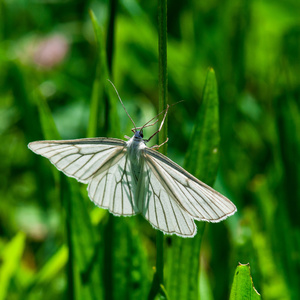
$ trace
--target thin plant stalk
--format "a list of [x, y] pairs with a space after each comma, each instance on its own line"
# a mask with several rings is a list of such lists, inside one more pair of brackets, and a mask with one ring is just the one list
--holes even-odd
[[[109, 75], [111, 80], [113, 80], [113, 57], [114, 51], [115, 29], [115, 25], [117, 8], [118, 4], [118, 0], [111, 0], [109, 2], [110, 4], [110, 8], [108, 25], [106, 42], [106, 46], [107, 64]], [[111, 109], [109, 101], [108, 95], [105, 95], [105, 126], [104, 124], [105, 133], [107, 134], [109, 130], [109, 123], [110, 109]]]
[[[115, 223], [113, 214], [109, 214], [108, 219], [106, 226], [104, 230], [104, 234], [106, 242], [104, 249], [104, 265], [103, 276], [105, 287], [105, 299], [112, 299], [113, 297], [114, 284], [113, 277], [113, 253], [114, 235], [110, 234], [115, 231], [114, 230]], [[118, 0], [110, 0], [109, 3], [109, 18], [107, 31], [106, 44], [106, 51], [107, 67], [108, 75], [112, 81], [113, 79], [113, 58], [114, 50], [115, 28], [116, 14], [117, 10]], [[110, 129], [109, 122], [110, 122], [111, 108], [112, 108], [110, 103], [108, 94], [105, 94], [104, 98], [105, 104], [105, 112], [104, 131], [107, 136]]]
[[[167, 106], [168, 87], [167, 72], [167, 0], [158, 0], [158, 13], [159, 53], [159, 111], [163, 111]], [[156, 269], [158, 280], [159, 285], [164, 285], [163, 277], [164, 255], [163, 243], [164, 241], [164, 236], [162, 232], [158, 230], [156, 239], [157, 243], [157, 254]], [[167, 140], [167, 121], [168, 116], [166, 116], [165, 124], [159, 134], [159, 144], [160, 144]], [[160, 149], [160, 153], [167, 155], [167, 142]]]
[[[163, 111], [167, 106], [167, 93], [168, 89], [167, 70], [167, 0], [158, 0], [158, 23], [159, 45], [159, 111]], [[156, 242], [157, 255], [156, 262], [156, 271], [154, 275], [151, 289], [149, 295], [148, 299], [154, 299], [157, 294], [167, 296], [164, 287], [164, 273], [163, 269], [164, 265], [164, 235], [161, 231], [157, 231]], [[159, 134], [159, 144], [163, 143], [167, 138], [167, 118]], [[160, 148], [160, 152], [166, 155], [167, 153], [167, 144], [165, 144]]]

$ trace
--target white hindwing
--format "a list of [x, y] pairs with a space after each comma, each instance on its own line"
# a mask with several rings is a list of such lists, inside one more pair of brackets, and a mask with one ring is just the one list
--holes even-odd
[[139, 209], [135, 202], [136, 185], [133, 181], [133, 177], [130, 168], [130, 163], [125, 149], [124, 149], [112, 158], [100, 168], [92, 179], [88, 186], [88, 194], [90, 199], [98, 206], [107, 209], [114, 214], [120, 216], [130, 216], [139, 213]]
[[162, 231], [168, 234], [176, 234], [180, 236], [194, 236], [196, 233], [196, 227], [192, 217], [175, 202], [173, 197], [169, 194], [162, 177], [159, 175], [162, 170], [158, 170], [147, 158], [144, 162], [143, 180], [139, 180], [138, 190], [139, 188], [139, 209], [144, 217], [151, 223], [153, 227]]
[[122, 140], [110, 138], [95, 138], [93, 139], [84, 139], [60, 141], [43, 141], [33, 142], [29, 144], [29, 148], [34, 152], [48, 158], [60, 171], [64, 172], [67, 176], [76, 178], [79, 182], [88, 183], [88, 191], [89, 197], [96, 205], [107, 209], [111, 212], [117, 215], [133, 215], [138, 213], [134, 200], [134, 186], [132, 186], [131, 177], [129, 169], [128, 157], [126, 154], [126, 143]]
[[146, 219], [148, 219], [153, 226], [167, 233], [175, 233], [182, 236], [194, 236], [196, 233], [196, 228], [193, 219], [214, 222], [218, 222], [235, 213], [236, 209], [235, 205], [229, 200], [196, 178], [165, 156], [156, 151], [149, 148], [145, 148], [144, 153], [144, 169], [146, 174], [145, 183], [145, 191], [140, 191], [140, 195], [144, 197], [145, 201], [142, 212]]

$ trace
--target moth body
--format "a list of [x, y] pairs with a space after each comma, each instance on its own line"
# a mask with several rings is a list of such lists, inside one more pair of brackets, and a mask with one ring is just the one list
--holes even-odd
[[140, 176], [142, 167], [143, 151], [147, 146], [145, 145], [145, 141], [143, 140], [142, 135], [139, 131], [137, 131], [132, 138], [131, 138], [126, 142], [127, 150], [127, 154], [131, 165], [131, 169], [135, 179], [136, 184]]

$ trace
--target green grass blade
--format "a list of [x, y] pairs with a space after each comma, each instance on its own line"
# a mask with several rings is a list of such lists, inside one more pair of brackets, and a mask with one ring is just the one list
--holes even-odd
[[105, 48], [103, 44], [104, 37], [100, 26], [93, 11], [91, 9], [89, 12], [90, 16], [93, 26], [97, 47], [98, 58], [95, 77], [94, 79], [92, 93], [90, 109], [90, 115], [88, 128], [87, 137], [93, 137], [100, 136], [102, 132], [101, 131], [104, 127], [104, 114], [105, 104], [104, 106], [105, 91], [104, 87], [106, 83], [105, 80], [105, 75], [108, 79], [108, 73], [106, 63], [106, 55]]
[[236, 268], [233, 282], [230, 296], [230, 300], [256, 300], [261, 299], [261, 297], [259, 293], [255, 290], [250, 272], [250, 268], [249, 263], [245, 265], [241, 264]]
[[280, 185], [282, 186], [282, 193], [275, 194], [278, 198], [278, 202], [276, 210], [276, 220], [272, 219], [272, 224], [269, 230], [269, 234], [273, 235], [274, 229], [278, 236], [282, 237], [278, 240], [274, 239], [276, 250], [279, 254], [280, 259], [277, 259], [277, 263], [280, 269], [282, 269], [288, 285], [290, 294], [292, 299], [296, 299], [300, 297], [299, 277], [298, 279], [300, 265], [299, 260], [292, 255], [285, 255], [285, 253], [290, 253], [299, 252], [299, 242], [300, 238], [299, 225], [299, 216], [300, 206], [299, 202], [300, 192], [299, 186], [300, 172], [300, 167], [298, 163], [300, 156], [300, 119], [299, 96], [298, 98], [288, 92], [277, 100], [275, 106], [278, 138], [278, 146], [280, 155], [278, 161], [282, 169], [282, 177]]
[[36, 284], [42, 284], [46, 283], [50, 281], [57, 276], [57, 275], [62, 269], [66, 265], [68, 258], [68, 248], [64, 245], [58, 249], [54, 254], [46, 263], [43, 267], [36, 275], [35, 280]]
[[0, 273], [0, 300], [8, 299], [6, 297], [8, 293], [10, 282], [20, 265], [21, 260], [23, 253], [25, 245], [25, 233], [19, 232], [11, 241], [6, 244], [2, 251], [0, 255], [1, 260]]
[[[167, 0], [158, 0], [158, 44], [159, 76], [159, 111], [163, 111], [167, 107], [168, 93], [167, 65]], [[158, 297], [165, 296], [164, 282], [164, 235], [161, 231], [157, 231], [156, 236], [156, 269], [153, 277], [151, 289], [148, 296], [148, 300], [154, 299], [158, 294]], [[168, 121], [166, 116], [164, 125], [159, 133], [158, 138], [159, 144], [161, 144], [167, 140], [167, 125]], [[158, 150], [162, 153], [166, 155], [167, 153], [167, 142]], [[161, 116], [161, 121], [164, 116]]]
[[37, 291], [45, 286], [49, 285], [49, 283], [57, 278], [61, 272], [62, 269], [66, 266], [68, 259], [68, 248], [64, 245], [59, 248], [45, 264], [29, 281], [26, 286], [21, 296], [21, 299], [27, 299], [31, 296], [39, 292]]
[[[168, 99], [168, 92], [167, 57], [167, 0], [158, 0], [158, 12], [159, 42], [159, 74], [159, 112], [163, 111], [167, 107]], [[166, 117], [164, 125], [159, 133], [159, 144], [165, 142], [168, 136], [167, 131], [168, 133], [168, 115]], [[167, 153], [167, 142], [160, 148], [160, 152], [166, 155]], [[161, 119], [164, 117], [162, 116], [159, 118]]]
[[118, 101], [117, 97], [114, 93], [114, 91], [107, 79], [112, 79], [111, 71], [109, 70], [106, 49], [104, 39], [103, 31], [100, 26], [94, 13], [90, 9], [90, 17], [92, 21], [98, 49], [98, 59], [95, 79], [94, 79], [90, 111], [90, 117], [88, 131], [88, 137], [101, 136], [120, 137], [120, 121], [118, 115]]
[[110, 86], [110, 83], [106, 81], [105, 88], [105, 97], [108, 98], [108, 114], [104, 115], [109, 117], [106, 122], [108, 124], [105, 127], [106, 136], [118, 138], [123, 138], [120, 127], [120, 119], [118, 113], [118, 108], [120, 104], [117, 96], [112, 86]]
[[[218, 95], [214, 70], [210, 69], [207, 75], [202, 102], [198, 112], [191, 140], [185, 162], [185, 168], [200, 179], [211, 185], [214, 181], [216, 176], [218, 164], [218, 147], [220, 139], [219, 134]], [[168, 265], [167, 288], [171, 299], [198, 299], [199, 295], [199, 283], [200, 249], [205, 222], [196, 222], [198, 230], [197, 235], [191, 239], [185, 239], [177, 237], [170, 238], [170, 246], [168, 250]]]
[[198, 299], [198, 291], [199, 287], [198, 283], [199, 267], [200, 263], [199, 261], [200, 257], [199, 255], [204, 225], [198, 226], [198, 234], [192, 239], [176, 237], [177, 236], [171, 237], [169, 242], [170, 246], [167, 249], [167, 255], [168, 259], [167, 264], [167, 272], [166, 285], [170, 299]]
[[115, 27], [118, 4], [118, 0], [111, 0], [109, 3], [109, 16], [106, 41], [106, 45], [107, 63], [109, 72], [112, 76], [113, 62], [114, 53], [115, 33]]
[[[35, 95], [35, 101], [37, 105], [38, 109], [41, 127], [44, 138], [50, 140], [57, 140], [61, 139], [61, 137], [56, 127], [55, 123], [48, 105], [46, 101], [40, 93], [36, 92]], [[58, 184], [59, 186], [59, 175], [56, 169], [52, 167], [53, 175], [57, 186]], [[41, 178], [45, 175], [41, 174]]]
[[55, 123], [48, 105], [46, 101], [40, 93], [36, 93], [35, 96], [36, 103], [38, 107], [39, 114], [42, 131], [45, 139], [52, 140], [57, 140], [61, 139], [61, 137], [56, 127]]
[[214, 183], [216, 176], [219, 163], [219, 149], [218, 149], [220, 141], [219, 128], [219, 120], [217, 84], [214, 70], [210, 68], [208, 71], [204, 88], [203, 97], [201, 105], [196, 118], [196, 124], [193, 131], [185, 162], [185, 166], [187, 170], [193, 173], [193, 175], [211, 186]]
[[95, 229], [92, 224], [80, 191], [79, 186], [74, 180], [65, 178], [62, 173], [62, 181], [63, 185], [61, 190], [64, 207], [67, 215], [67, 229], [69, 253], [68, 278], [72, 278], [69, 284], [69, 295], [73, 295], [72, 299], [101, 299], [103, 294], [102, 286], [102, 268], [101, 270], [102, 253], [100, 243], [97, 239]]
[[[114, 217], [113, 226], [108, 227], [113, 230], [109, 232], [105, 231], [105, 243], [111, 243], [111, 255], [112, 263], [108, 262], [111, 268], [110, 274], [105, 273], [104, 281], [105, 283], [105, 299], [110, 299], [114, 300], [123, 299], [131, 299], [133, 300], [146, 299], [149, 288], [149, 267], [147, 263], [146, 250], [143, 245], [137, 230], [136, 229], [136, 218], [132, 218]], [[105, 257], [107, 260], [107, 255]]]

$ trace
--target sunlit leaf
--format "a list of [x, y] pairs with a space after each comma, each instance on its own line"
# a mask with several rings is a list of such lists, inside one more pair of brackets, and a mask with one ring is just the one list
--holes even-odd
[[242, 264], [238, 264], [240, 265], [236, 268], [233, 282], [230, 296], [230, 300], [252, 300], [261, 299], [261, 298], [260, 294], [256, 291], [253, 285], [253, 283], [250, 272], [250, 268], [249, 264], [244, 265]]

